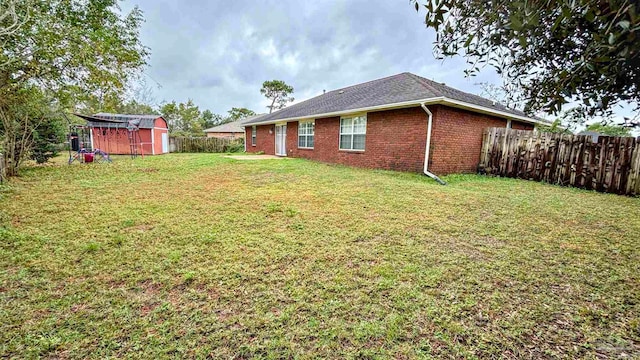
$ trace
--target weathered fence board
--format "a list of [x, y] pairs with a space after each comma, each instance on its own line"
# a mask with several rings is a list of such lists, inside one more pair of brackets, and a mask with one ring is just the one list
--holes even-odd
[[243, 149], [243, 139], [238, 139], [218, 138], [212, 137], [208, 138], [174, 137], [170, 137], [169, 142], [169, 146], [170, 152], [187, 153], [218, 153], [238, 151]]
[[626, 137], [612, 137], [600, 136], [597, 142], [593, 142], [590, 136], [558, 134], [500, 128], [487, 128], [483, 135], [483, 144], [479, 169], [488, 174], [539, 181], [565, 186], [569, 186], [619, 194], [640, 195], [640, 138]]
[[0, 155], [0, 182], [1, 184], [4, 180], [6, 175], [5, 168], [5, 163], [4, 156], [1, 152]]

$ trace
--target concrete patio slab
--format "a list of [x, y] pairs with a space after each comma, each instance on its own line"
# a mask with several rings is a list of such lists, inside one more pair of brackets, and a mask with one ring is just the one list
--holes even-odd
[[260, 160], [279, 159], [286, 159], [286, 157], [277, 156], [271, 155], [229, 155], [224, 157], [229, 158], [237, 160]]

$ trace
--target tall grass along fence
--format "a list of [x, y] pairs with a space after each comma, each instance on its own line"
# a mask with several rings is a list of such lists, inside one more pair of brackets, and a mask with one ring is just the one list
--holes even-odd
[[187, 153], [213, 153], [236, 152], [244, 151], [244, 144], [243, 139], [217, 138], [209, 138], [173, 137], [169, 137], [169, 148], [170, 152]]
[[591, 136], [584, 136], [548, 133], [500, 128], [488, 128], [484, 133], [479, 171], [494, 175], [532, 180], [605, 192], [632, 195], [640, 195], [640, 138], [626, 137], [600, 137], [594, 143]]

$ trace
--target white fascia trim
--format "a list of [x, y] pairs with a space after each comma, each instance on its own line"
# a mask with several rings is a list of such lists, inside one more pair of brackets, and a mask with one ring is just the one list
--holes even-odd
[[369, 107], [318, 114], [301, 117], [295, 117], [252, 123], [244, 125], [246, 127], [261, 125], [274, 124], [279, 122], [298, 121], [309, 119], [313, 119], [351, 114], [362, 112], [368, 112], [380, 110], [417, 106], [433, 104], [441, 104], [461, 108], [473, 110], [477, 112], [489, 114], [504, 118], [537, 124], [545, 124], [547, 123], [527, 117], [518, 115], [465, 102], [444, 97], [435, 97], [426, 99], [395, 103]]

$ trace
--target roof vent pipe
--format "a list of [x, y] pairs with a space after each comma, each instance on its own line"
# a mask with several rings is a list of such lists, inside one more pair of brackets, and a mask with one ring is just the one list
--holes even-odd
[[428, 171], [429, 154], [431, 137], [432, 123], [432, 114], [430, 110], [426, 107], [426, 103], [422, 103], [421, 106], [428, 116], [428, 122], [426, 138], [425, 158], [424, 163], [424, 168], [423, 170], [424, 174], [430, 177], [442, 185], [446, 185], [446, 182], [441, 179], [436, 175]]

